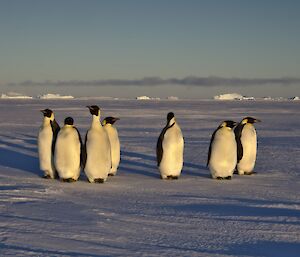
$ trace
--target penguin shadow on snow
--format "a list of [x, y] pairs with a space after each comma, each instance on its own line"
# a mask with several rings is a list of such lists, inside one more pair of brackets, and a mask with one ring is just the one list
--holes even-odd
[[182, 173], [188, 175], [189, 175], [206, 178], [211, 178], [210, 173], [208, 169], [205, 165], [196, 164], [188, 162], [184, 162], [183, 170]]
[[17, 134], [23, 137], [22, 140], [24, 140], [27, 144], [37, 146], [37, 135], [27, 134], [23, 133], [19, 133]]
[[[129, 173], [140, 174], [150, 177], [156, 178], [160, 178], [160, 174], [158, 168], [156, 164], [156, 157], [154, 156], [144, 154], [140, 153], [126, 151], [122, 151], [121, 156], [120, 169], [124, 171]], [[207, 178], [211, 178], [209, 172], [204, 165], [200, 165], [194, 164], [190, 162], [184, 162], [183, 170], [182, 171], [182, 175], [189, 175]]]
[[[156, 165], [156, 158], [157, 157], [144, 154], [126, 151], [121, 151], [121, 160], [119, 170], [134, 174], [138, 174], [154, 178], [160, 178], [160, 175], [158, 169]], [[151, 162], [150, 164], [148, 163]]]
[[[173, 210], [189, 213], [207, 213], [209, 218], [207, 219], [213, 219], [223, 221], [231, 221], [233, 216], [235, 221], [257, 223], [257, 219], [252, 218], [260, 218], [258, 219], [264, 218], [262, 222], [269, 224], [276, 224], [280, 225], [293, 224], [299, 224], [299, 221], [294, 221], [278, 220], [278, 216], [288, 217], [294, 219], [298, 218], [300, 214], [299, 209], [293, 208], [294, 203], [286, 203], [281, 201], [255, 200], [240, 198], [214, 198], [200, 199], [196, 196], [186, 195], [173, 195], [177, 198], [185, 198], [189, 200], [193, 199], [194, 203], [190, 203], [167, 207]], [[210, 200], [217, 200], [214, 203]]]
[[[8, 147], [18, 148], [21, 149], [35, 153], [37, 152], [37, 140], [31, 139], [27, 140], [27, 139], [15, 137], [8, 135], [0, 135], [0, 145], [4, 145]], [[5, 139], [5, 140], [2, 139], [6, 138]]]
[[[24, 140], [19, 138], [15, 138], [11, 136], [8, 137], [12, 140], [16, 140], [12, 143], [8, 141], [0, 139], [0, 157], [1, 155], [0, 164], [2, 166], [20, 170], [31, 173], [35, 175], [40, 176], [39, 164], [38, 160], [37, 155], [35, 156], [28, 154], [26, 154], [26, 151], [36, 154], [37, 154], [37, 149], [32, 148], [28, 148], [25, 146], [15, 143], [16, 141], [17, 143], [19, 139], [21, 143], [25, 141]], [[6, 137], [6, 135], [2, 135], [2, 137]]]

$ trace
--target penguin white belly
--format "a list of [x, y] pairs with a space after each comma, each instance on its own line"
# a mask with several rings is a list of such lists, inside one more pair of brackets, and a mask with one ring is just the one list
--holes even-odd
[[80, 155], [81, 147], [80, 143], [76, 129], [72, 128], [63, 128], [58, 134], [56, 142], [55, 151], [55, 166], [59, 175], [59, 177], [63, 179], [67, 179], [71, 178], [75, 180], [79, 179], [80, 173]]
[[53, 166], [53, 162], [52, 147], [53, 134], [51, 126], [49, 125], [50, 126], [41, 127], [41, 128], [38, 135], [38, 149], [39, 161], [40, 169], [45, 172], [43, 174], [48, 175], [52, 178], [56, 177], [55, 176], [55, 170]]
[[178, 127], [176, 123], [175, 125], [167, 130], [164, 136], [162, 144], [163, 153], [159, 168], [162, 178], [166, 178], [168, 176], [180, 176], [183, 165], [183, 160], [184, 142], [183, 138], [182, 133], [179, 127]]
[[120, 161], [120, 143], [117, 130], [113, 127], [109, 125], [108, 125], [104, 127], [108, 135], [110, 143], [111, 149], [111, 161], [112, 163], [110, 173], [114, 175], [116, 174]]
[[213, 178], [221, 177], [224, 178], [230, 176], [232, 176], [237, 162], [237, 148], [234, 133], [226, 128], [222, 128], [216, 132], [211, 148], [211, 154], [209, 162], [209, 167], [211, 174]]
[[244, 174], [244, 172], [251, 172], [254, 168], [256, 159], [257, 147], [257, 138], [255, 128], [250, 124], [246, 124], [242, 130], [241, 141], [243, 148], [243, 156], [242, 158], [237, 165], [237, 167], [239, 174]]
[[95, 178], [96, 179], [102, 178], [100, 179], [106, 180], [111, 168], [111, 155], [110, 144], [109, 139], [107, 134], [103, 128], [99, 129], [95, 129], [89, 130], [87, 135], [86, 148], [87, 156], [85, 168], [84, 170], [90, 182], [94, 182]]

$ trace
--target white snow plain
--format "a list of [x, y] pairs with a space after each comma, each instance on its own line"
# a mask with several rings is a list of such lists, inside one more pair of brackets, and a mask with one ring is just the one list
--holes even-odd
[[[300, 138], [299, 101], [191, 101], [81, 100], [12, 100], [0, 100], [0, 230], [0, 256], [186, 256], [247, 256], [298, 257], [300, 252], [300, 198], [299, 189], [300, 167]], [[99, 104], [103, 116], [113, 116], [121, 118], [116, 124], [120, 135], [122, 158], [117, 176], [109, 178], [105, 184], [90, 184], [83, 173], [78, 182], [69, 184], [54, 180], [44, 180], [38, 166], [36, 137], [42, 120], [41, 109], [50, 108], [61, 126], [65, 117], [72, 116], [83, 138], [92, 120], [86, 105]], [[207, 154], [211, 135], [222, 120], [231, 119], [239, 121], [246, 115], [261, 119], [262, 123], [256, 125], [258, 137], [258, 155], [255, 170], [258, 174], [250, 176], [234, 176], [231, 181], [220, 181], [211, 179], [206, 164]], [[175, 181], [164, 181], [159, 178], [155, 155], [156, 140], [166, 122], [166, 114], [173, 110], [185, 138], [184, 168], [181, 177]]]

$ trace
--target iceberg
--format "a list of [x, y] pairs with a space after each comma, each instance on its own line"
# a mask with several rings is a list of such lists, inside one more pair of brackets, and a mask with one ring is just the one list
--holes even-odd
[[230, 93], [226, 94], [223, 94], [215, 96], [214, 97], [215, 100], [242, 100], [243, 98], [243, 96], [239, 94], [235, 93]]
[[255, 98], [251, 96], [243, 96], [237, 93], [230, 93], [226, 94], [223, 94], [215, 96], [214, 97], [215, 100], [255, 100]]
[[52, 94], [51, 93], [47, 94], [38, 96], [39, 99], [74, 99], [74, 97], [70, 95], [62, 96], [59, 94]]
[[175, 96], [169, 96], [168, 95], [167, 100], [179, 100], [179, 98]]
[[1, 94], [1, 99], [31, 99], [34, 97], [30, 96], [22, 95], [22, 94], [14, 92], [9, 92], [6, 94]]
[[135, 98], [138, 100], [160, 100], [160, 98], [153, 98], [146, 96], [139, 96]]

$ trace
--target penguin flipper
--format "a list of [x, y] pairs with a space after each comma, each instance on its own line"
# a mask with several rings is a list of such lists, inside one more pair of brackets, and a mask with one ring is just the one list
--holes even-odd
[[87, 135], [88, 131], [85, 136], [85, 141], [82, 148], [81, 161], [82, 159], [82, 168], [84, 169], [86, 164], [87, 156], [86, 145], [87, 139]]
[[156, 150], [157, 162], [157, 166], [159, 166], [162, 159], [163, 153], [162, 143], [163, 137], [163, 133], [161, 133], [158, 139], [157, 144]]
[[80, 143], [80, 165], [82, 168], [83, 160], [83, 155], [84, 149], [83, 149], [84, 147], [82, 143], [82, 141], [81, 136], [79, 130], [75, 127], [74, 126], [74, 130], [75, 128], [78, 134], [78, 136]]
[[211, 137], [209, 148], [207, 162], [206, 166], [208, 167], [211, 155], [212, 142], [214, 141], [215, 135], [218, 129], [214, 131]]
[[56, 121], [55, 118], [52, 122], [51, 120], [50, 123], [52, 130], [53, 134], [52, 147], [52, 153], [54, 156], [55, 145], [58, 133], [60, 131], [60, 127]]
[[58, 123], [57, 123], [55, 119], [52, 121], [50, 121], [51, 125], [51, 126], [53, 133], [57, 135], [60, 129], [60, 127]]
[[242, 159], [243, 155], [243, 147], [241, 141], [241, 136], [244, 125], [240, 124], [234, 129], [234, 130], [236, 142], [237, 144], [237, 162], [238, 162]]
[[175, 121], [172, 125], [168, 126], [168, 124], [164, 127], [158, 139], [157, 144], [156, 150], [157, 162], [157, 166], [159, 166], [162, 159], [163, 153], [163, 149], [162, 144], [164, 136], [167, 130], [175, 125]]

